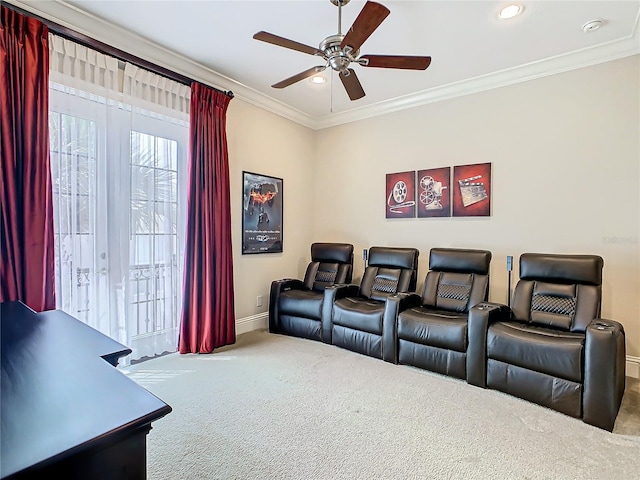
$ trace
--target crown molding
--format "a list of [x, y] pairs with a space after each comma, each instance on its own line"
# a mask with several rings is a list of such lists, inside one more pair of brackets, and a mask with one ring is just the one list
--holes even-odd
[[318, 130], [457, 97], [481, 92], [615, 60], [640, 53], [639, 14], [636, 19], [632, 35], [606, 43], [466, 80], [444, 85], [347, 111], [316, 118], [221, 74], [194, 61], [90, 14], [62, 0], [31, 2], [16, 0], [2, 0], [22, 9], [141, 58], [203, 83], [224, 90], [232, 90], [237, 98], [311, 129]]
[[312, 128], [317, 130], [365, 119], [418, 106], [519, 83], [611, 61], [634, 55], [640, 54], [640, 36], [638, 32], [638, 19], [637, 17], [633, 35], [610, 42], [564, 54], [485, 75], [429, 89], [359, 108], [322, 117], [316, 120]]
[[31, 2], [20, 0], [3, 0], [5, 2], [94, 39], [195, 80], [222, 90], [231, 90], [237, 98], [309, 128], [315, 128], [315, 119], [308, 115], [283, 103], [177, 53], [163, 47], [136, 34], [86, 12], [62, 0]]

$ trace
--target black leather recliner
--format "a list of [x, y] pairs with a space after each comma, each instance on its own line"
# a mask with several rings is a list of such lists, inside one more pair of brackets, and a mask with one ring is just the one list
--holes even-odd
[[370, 247], [368, 256], [369, 261], [359, 285], [346, 285], [329, 287], [325, 291], [325, 307], [327, 311], [323, 318], [323, 327], [325, 331], [325, 338], [331, 338], [331, 344], [394, 363], [396, 357], [395, 326], [397, 303], [386, 302], [389, 297], [401, 292], [414, 292], [416, 284], [419, 251], [414, 248], [390, 247]]
[[325, 288], [336, 283], [343, 284], [351, 282], [353, 265], [353, 245], [345, 243], [312, 243], [311, 248], [311, 261], [306, 270], [304, 280], [292, 279], [285, 279], [273, 281], [271, 285], [269, 311], [269, 331], [273, 333], [280, 333], [330, 343], [330, 338], [323, 338], [322, 317]]
[[482, 303], [471, 309], [469, 321], [469, 345], [467, 355], [467, 383], [502, 391], [580, 419], [586, 423], [612, 431], [624, 391], [625, 381], [625, 336], [623, 326], [617, 321], [600, 319], [603, 258], [593, 255], [568, 255], [525, 253], [520, 258], [520, 279], [515, 288], [512, 307], [493, 303]]
[[430, 250], [429, 271], [426, 276], [421, 297], [416, 294], [404, 300], [406, 306], [399, 311], [397, 323], [398, 363], [414, 366], [450, 376], [466, 379], [466, 353], [468, 344], [467, 325], [469, 308], [487, 299], [489, 288], [489, 270], [492, 252], [484, 250], [459, 249], [451, 248], [434, 248]]

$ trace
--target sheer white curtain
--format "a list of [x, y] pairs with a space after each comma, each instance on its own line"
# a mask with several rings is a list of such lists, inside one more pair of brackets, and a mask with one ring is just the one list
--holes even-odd
[[181, 300], [183, 234], [185, 227], [185, 188], [188, 136], [189, 87], [51, 34], [50, 44], [50, 142], [55, 215], [57, 307], [132, 348], [133, 352], [125, 362], [176, 350]]

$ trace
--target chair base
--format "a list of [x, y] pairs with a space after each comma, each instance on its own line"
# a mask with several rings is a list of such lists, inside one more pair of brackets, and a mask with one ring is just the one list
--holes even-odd
[[382, 358], [382, 337], [383, 336], [352, 329], [338, 325], [333, 325], [332, 332], [332, 344], [362, 354], [377, 358]]
[[398, 363], [413, 366], [441, 374], [466, 380], [466, 353], [458, 352], [426, 345], [417, 344], [403, 339], [399, 339], [398, 344]]
[[278, 333], [318, 341], [322, 341], [321, 328], [321, 323], [319, 320], [315, 320], [285, 315], [280, 315], [278, 327], [277, 329], [270, 329], [270, 333]]
[[573, 417], [582, 418], [582, 385], [578, 383], [523, 368], [492, 359], [487, 360], [487, 387], [509, 394], [554, 410]]

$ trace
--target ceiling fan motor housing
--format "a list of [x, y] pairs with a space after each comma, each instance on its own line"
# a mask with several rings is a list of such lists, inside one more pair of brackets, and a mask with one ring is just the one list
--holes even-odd
[[326, 38], [320, 43], [319, 48], [325, 55], [332, 69], [336, 71], [345, 71], [351, 62], [355, 61], [355, 57], [358, 55], [359, 51], [353, 52], [341, 49], [341, 43], [345, 35], [333, 35]]

